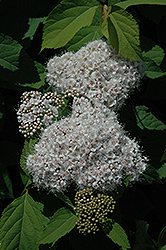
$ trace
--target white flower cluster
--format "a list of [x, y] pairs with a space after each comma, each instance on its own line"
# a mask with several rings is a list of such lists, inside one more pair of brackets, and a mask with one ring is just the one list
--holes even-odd
[[26, 164], [29, 171], [33, 177], [34, 182], [38, 188], [45, 188], [54, 191], [64, 191], [74, 182], [79, 190], [90, 188], [104, 192], [113, 190], [123, 183], [125, 177], [129, 174], [131, 182], [138, 181], [140, 174], [147, 168], [147, 158], [143, 156], [139, 146], [135, 139], [130, 139], [118, 121], [115, 110], [121, 106], [131, 90], [137, 85], [143, 73], [143, 63], [125, 59], [103, 41], [99, 40], [87, 44], [76, 53], [67, 52], [62, 57], [55, 57], [49, 61], [47, 68], [49, 84], [53, 85], [55, 89], [64, 93], [69, 92], [74, 97], [71, 116], [56, 121], [45, 129], [40, 139], [34, 148], [34, 154], [28, 156]]
[[50, 189], [53, 191], [64, 191], [73, 181], [79, 189], [93, 188], [101, 191], [112, 190], [123, 183], [123, 181], [126, 175], [130, 175], [130, 181], [137, 181], [140, 174], [146, 169], [146, 158], [142, 156], [139, 146], [135, 140], [131, 140], [126, 134], [118, 121], [115, 113], [100, 103], [94, 107], [88, 100], [82, 97], [83, 98], [75, 98], [73, 106], [73, 111], [71, 117], [68, 117], [55, 122], [47, 128], [45, 130], [40, 140], [35, 146], [35, 150], [34, 155], [29, 155], [27, 162], [27, 168], [32, 175], [34, 183], [39, 187]]
[[19, 124], [20, 122], [19, 131], [25, 136], [23, 137], [32, 136], [36, 133], [37, 130], [41, 130], [45, 127], [51, 124], [53, 121], [58, 115], [58, 108], [65, 104], [62, 99], [61, 96], [54, 93], [49, 92], [42, 95], [42, 93], [37, 91], [32, 91], [28, 92], [24, 92], [22, 96], [21, 97], [21, 104], [17, 112], [17, 117]]
[[86, 97], [95, 102], [96, 99], [110, 107], [117, 109], [122, 106], [125, 100], [128, 96], [130, 91], [139, 85], [139, 81], [143, 75], [144, 69], [144, 63], [127, 59], [122, 56], [115, 51], [112, 47], [101, 40], [97, 40], [87, 44], [84, 48], [83, 46], [77, 53], [68, 52], [60, 57], [56, 56], [50, 60], [47, 65], [48, 74], [47, 75], [47, 80], [50, 85], [56, 87], [54, 88], [62, 93], [69, 89], [75, 91], [81, 95]]

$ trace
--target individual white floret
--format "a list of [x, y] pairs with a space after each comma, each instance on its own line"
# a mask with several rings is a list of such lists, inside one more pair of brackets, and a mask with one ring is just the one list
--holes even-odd
[[33, 155], [29, 155], [26, 163], [28, 171], [32, 174], [34, 183], [36, 184], [38, 188], [46, 188], [55, 191], [64, 191], [73, 181], [79, 189], [90, 188], [103, 191], [110, 190], [114, 190], [117, 186], [122, 184], [126, 175], [130, 175], [130, 181], [137, 181], [140, 175], [146, 168], [146, 158], [142, 156], [139, 146], [136, 141], [129, 138], [119, 123], [115, 113], [100, 103], [96, 103], [95, 106], [85, 98], [74, 98], [73, 109], [71, 117], [65, 118], [55, 122], [47, 128], [44, 131], [39, 141], [35, 146], [35, 150]]
[[125, 100], [133, 89], [139, 85], [140, 80], [144, 73], [144, 63], [127, 59], [122, 56], [115, 51], [112, 47], [101, 40], [95, 40], [97, 41], [90, 42], [85, 46], [81, 48], [78, 52], [74, 53], [68, 52], [60, 57], [56, 56], [49, 61], [47, 65], [47, 80], [49, 84], [55, 87], [55, 89], [63, 93], [67, 90], [74, 90], [78, 93], [94, 101], [97, 99], [102, 103], [104, 103], [110, 107], [117, 109], [117, 108], [121, 107]]

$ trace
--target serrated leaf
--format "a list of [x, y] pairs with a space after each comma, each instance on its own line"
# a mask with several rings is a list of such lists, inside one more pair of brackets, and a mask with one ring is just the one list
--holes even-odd
[[64, 1], [55, 8], [48, 17], [44, 26], [44, 32], [43, 37], [42, 50], [45, 48], [54, 48], [54, 49], [62, 47], [66, 45], [82, 27], [84, 27], [88, 26], [92, 23], [96, 10], [99, 6], [93, 6], [92, 4], [88, 4], [85, 6], [85, 2], [81, 1], [75, 1], [67, 0], [69, 1]]
[[166, 178], [166, 163], [164, 163], [157, 171], [159, 175], [159, 177], [160, 179], [165, 178]]
[[128, 238], [124, 230], [119, 224], [115, 222], [113, 225], [113, 227], [109, 234], [107, 236], [116, 244], [117, 244], [122, 247], [123, 250], [131, 249], [130, 244], [128, 240]]
[[77, 32], [75, 36], [69, 41], [65, 47], [69, 51], [76, 51], [86, 44], [87, 44], [87, 42], [96, 40], [102, 38], [103, 34], [102, 36], [101, 30], [99, 26], [101, 16], [101, 12], [99, 8], [98, 7], [95, 14], [91, 25], [86, 27], [81, 28], [81, 30]]
[[29, 18], [29, 22], [28, 23], [29, 27], [28, 31], [27, 31], [22, 39], [29, 38], [31, 39], [29, 40], [33, 40], [33, 37], [40, 23], [45, 21], [46, 19], [46, 17], [42, 17], [40, 18]]
[[22, 250], [22, 249], [29, 250], [38, 250], [38, 244], [37, 242], [41, 233], [42, 229], [42, 215], [35, 202], [29, 194], [25, 193], [24, 195], [14, 200], [4, 211], [1, 218], [0, 223], [0, 234], [1, 250], [11, 250], [15, 249]]
[[42, 234], [39, 243], [40, 241], [40, 244], [54, 243], [60, 238], [71, 231], [75, 226], [78, 218], [77, 217], [77, 216], [73, 214], [70, 210], [64, 207], [63, 207], [56, 212], [50, 220], [50, 221], [44, 230]]
[[166, 5], [166, 4], [165, 0], [126, 0], [128, 1], [124, 1], [116, 4], [116, 6], [118, 6], [125, 9], [129, 7], [129, 6], [140, 5], [145, 5], [143, 4], [148, 5], [148, 4], [153, 5]]
[[143, 53], [143, 55], [147, 58], [151, 59], [153, 61], [158, 65], [156, 66], [160, 66], [162, 61], [164, 58], [165, 54], [163, 49], [157, 45], [155, 45], [151, 50]]
[[166, 126], [162, 121], [158, 120], [156, 116], [155, 116], [150, 112], [148, 107], [144, 106], [136, 106], [135, 109], [136, 113], [137, 125], [142, 129], [147, 128], [145, 129], [152, 130], [165, 130], [166, 128]]
[[32, 139], [28, 140], [25, 140], [24, 144], [24, 148], [23, 148], [20, 160], [20, 166], [24, 172], [28, 175], [28, 171], [26, 169], [26, 162], [28, 155], [33, 153], [34, 151], [34, 146], [37, 140], [38, 139]]
[[0, 34], [0, 66], [1, 66], [5, 69], [12, 70], [10, 71], [15, 71], [19, 69], [19, 58], [22, 47], [17, 41], [8, 36], [1, 33]]
[[[112, 42], [112, 38], [114, 42], [113, 44], [116, 49], [117, 47], [117, 52], [124, 56], [125, 57], [130, 59], [142, 61], [142, 57], [141, 52], [139, 38], [139, 32], [137, 24], [135, 20], [131, 14], [124, 10], [116, 7], [115, 6], [109, 16], [110, 20], [112, 24], [111, 26], [110, 24], [111, 29], [109, 33], [111, 34], [112, 28], [113, 30], [112, 26], [115, 28], [116, 32], [114, 30], [114, 34], [115, 36], [117, 32], [117, 38], [116, 39], [111, 36], [110, 38], [110, 42]], [[115, 41], [117, 41], [116, 43], [115, 45]]]

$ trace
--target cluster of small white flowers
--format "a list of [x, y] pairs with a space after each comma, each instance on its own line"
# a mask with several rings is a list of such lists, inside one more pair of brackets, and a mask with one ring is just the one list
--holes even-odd
[[51, 124], [53, 121], [58, 115], [58, 108], [65, 104], [61, 96], [54, 93], [49, 92], [42, 95], [42, 93], [37, 91], [32, 91], [28, 92], [24, 92], [21, 97], [21, 104], [17, 112], [17, 117], [19, 124], [20, 122], [19, 131], [25, 136], [23, 137], [32, 136], [37, 132], [35, 131], [41, 130], [45, 127]]
[[29, 155], [26, 163], [28, 171], [32, 174], [34, 182], [38, 188], [45, 188], [54, 191], [64, 191], [72, 182], [76, 183], [78, 189], [85, 189], [90, 188], [101, 191], [114, 190], [117, 186], [122, 184], [126, 175], [130, 175], [130, 182], [137, 181], [140, 175], [146, 168], [146, 157], [143, 157], [139, 146], [136, 141], [129, 138], [119, 123], [115, 112], [110, 110], [104, 105], [99, 102], [98, 104], [94, 105], [84, 97], [78, 98], [75, 97], [71, 117], [64, 118], [55, 122], [44, 130], [40, 140], [35, 146], [33, 155]]
[[96, 99], [110, 107], [116, 109], [120, 108], [128, 96], [130, 91], [139, 86], [139, 82], [144, 73], [144, 63], [127, 59], [122, 56], [115, 51], [112, 47], [101, 40], [95, 40], [97, 41], [90, 42], [84, 47], [82, 47], [77, 53], [68, 52], [60, 57], [56, 56], [49, 60], [47, 67], [48, 74], [47, 75], [47, 80], [49, 84], [62, 93], [69, 89], [75, 91], [81, 95], [86, 97], [95, 102]]

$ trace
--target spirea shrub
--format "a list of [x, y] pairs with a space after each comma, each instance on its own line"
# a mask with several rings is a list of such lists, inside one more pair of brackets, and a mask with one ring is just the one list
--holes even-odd
[[94, 101], [97, 99], [102, 103], [104, 103], [113, 108], [116, 109], [122, 106], [122, 105], [129, 94], [134, 88], [139, 86], [140, 80], [144, 73], [144, 64], [141, 62], [126, 59], [115, 51], [115, 49], [102, 40], [95, 40], [97, 41], [90, 42], [84, 47], [82, 47], [77, 53], [68, 52], [60, 57], [56, 56], [49, 60], [47, 67], [47, 81], [50, 85], [54, 87], [56, 91], [64, 92], [69, 89], [75, 91], [80, 94]]
[[[114, 190], [125, 183], [126, 176], [131, 184], [132, 183], [139, 180], [141, 175], [147, 166], [148, 159], [143, 155], [139, 145], [135, 139], [131, 139], [118, 120], [116, 111], [120, 108], [131, 91], [138, 86], [144, 71], [144, 63], [126, 59], [120, 55], [110, 46], [100, 40], [89, 43], [76, 53], [68, 52], [60, 57], [56, 56], [49, 61], [47, 65], [47, 81], [53, 88], [56, 93], [46, 93], [43, 95], [38, 91], [25, 92], [22, 97], [22, 102], [17, 113], [20, 124], [20, 131], [26, 136], [30, 136], [34, 134], [37, 129], [43, 128], [43, 132], [34, 147], [34, 151], [27, 157], [26, 164], [26, 168], [33, 178], [33, 182], [38, 189], [42, 188], [53, 192], [54, 193], [67, 191], [72, 183], [76, 188], [77, 192], [75, 198], [76, 211], [78, 218], [77, 227], [80, 233], [86, 234], [91, 232], [96, 233], [99, 229], [99, 224], [107, 221], [107, 217], [114, 209], [114, 200], [105, 194]], [[53, 118], [58, 117], [58, 108], [65, 103], [62, 102], [64, 97], [72, 97], [73, 100], [71, 110], [71, 114], [58, 120]], [[97, 192], [98, 196], [93, 196], [93, 192]], [[61, 93], [64, 96], [57, 95], [57, 92]]]

